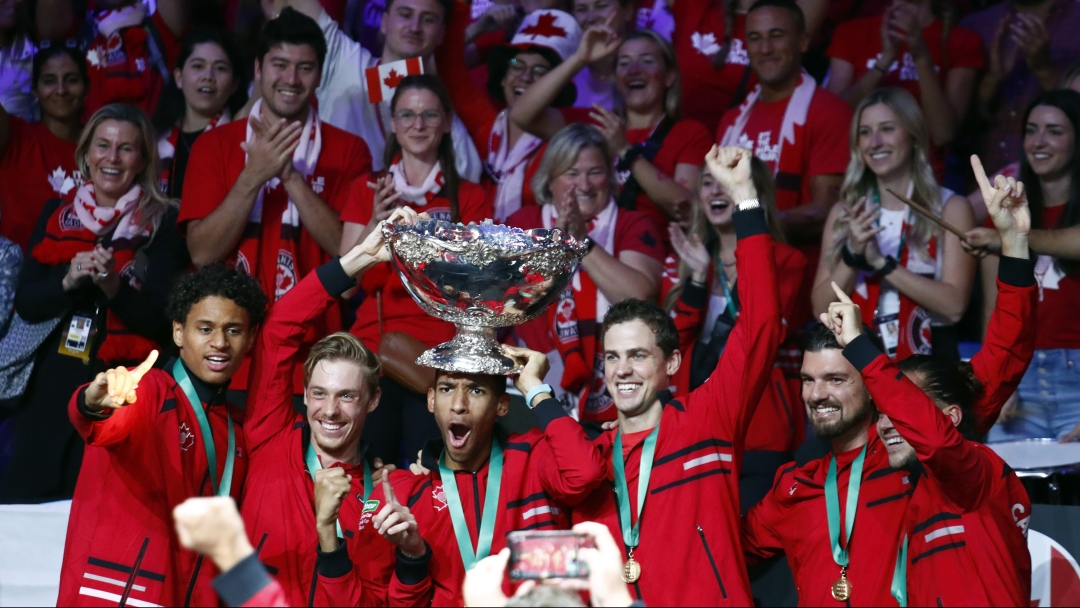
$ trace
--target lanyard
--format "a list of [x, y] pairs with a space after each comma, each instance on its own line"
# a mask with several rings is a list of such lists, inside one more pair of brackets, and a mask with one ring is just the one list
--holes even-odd
[[636, 523], [631, 527], [630, 523], [631, 517], [628, 487], [623, 460], [622, 430], [617, 431], [612, 454], [614, 469], [619, 512], [620, 524], [623, 531], [624, 542], [628, 549], [632, 549], [638, 546], [640, 529], [645, 501], [652, 470], [657, 439], [660, 427], [658, 424], [644, 441], [639, 468], [639, 473], [637, 499], [637, 511], [638, 515]]
[[[897, 260], [903, 263], [903, 255], [910, 224], [911, 214], [911, 210], [908, 209], [901, 228], [901, 235], [899, 244], [896, 255]], [[872, 190], [873, 202], [877, 207], [881, 208], [880, 195], [878, 187], [875, 183]], [[880, 217], [875, 222], [875, 227], [880, 226]], [[908, 196], [910, 197], [911, 193], [909, 188]]]
[[466, 571], [471, 570], [477, 562], [489, 556], [491, 549], [496, 517], [499, 507], [499, 501], [503, 463], [503, 449], [500, 441], [493, 436], [489, 465], [489, 469], [485, 500], [479, 529], [477, 546], [474, 553], [469, 529], [464, 514], [454, 472], [445, 465], [445, 453], [439, 458], [439, 471], [461, 557]]
[[[315, 472], [323, 468], [313, 446], [312, 442], [309, 441], [305, 453], [305, 465], [314, 482]], [[366, 461], [363, 461], [364, 481], [364, 494], [363, 499], [365, 503], [373, 490], [373, 482], [371, 469]], [[340, 524], [340, 520], [337, 523], [337, 534], [339, 539], [344, 538]]]
[[900, 608], [907, 608], [907, 604], [906, 567], [907, 563], [908, 547], [909, 537], [905, 534], [898, 553], [891, 588], [891, 592], [893, 596], [897, 601]]
[[726, 300], [726, 307], [732, 318], [733, 319], [737, 319], [739, 315], [739, 311], [735, 303], [732, 292], [728, 284], [724, 270], [721, 267], [720, 272], [720, 278]]
[[837, 486], [837, 462], [835, 456], [831, 458], [824, 489], [827, 509], [828, 525], [834, 560], [836, 564], [844, 568], [848, 566], [849, 560], [848, 550], [850, 546], [857, 508], [863, 467], [867, 447], [865, 444], [861, 451], [852, 464], [847, 494], [845, 519], [846, 539], [846, 547], [840, 547], [840, 531], [839, 498]]
[[203, 445], [207, 457], [211, 486], [215, 496], [228, 496], [231, 490], [236, 450], [234, 425], [227, 407], [226, 412], [228, 423], [228, 451], [220, 485], [217, 481], [216, 449], [211, 429], [205, 413], [202, 407], [202, 403], [180, 359], [177, 359], [173, 367], [173, 375], [186, 397], [198, 422]]

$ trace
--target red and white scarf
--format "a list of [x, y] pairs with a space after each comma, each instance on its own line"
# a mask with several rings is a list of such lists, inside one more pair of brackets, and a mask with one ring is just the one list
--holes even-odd
[[395, 163], [391, 165], [388, 171], [393, 180], [395, 191], [399, 194], [401, 199], [419, 207], [423, 207], [436, 198], [445, 184], [445, 180], [440, 163], [436, 162], [422, 183], [418, 186], [409, 185], [405, 172], [403, 164], [399, 158]]
[[[159, 158], [161, 162], [160, 181], [162, 192], [168, 192], [172, 171], [174, 167], [173, 160], [181, 131], [181, 125], [176, 123], [168, 133], [159, 139], [157, 145]], [[229, 123], [232, 118], [228, 108], [224, 108], [219, 114], [212, 119], [203, 131], [204, 133], [216, 127]]]
[[[604, 420], [615, 419], [609, 410], [612, 402], [605, 392], [602, 358], [597, 346], [599, 326], [610, 307], [610, 303], [587, 273], [580, 266], [575, 272], [570, 284], [560, 295], [557, 303], [548, 310], [550, 332], [565, 365], [561, 385], [564, 390], [577, 394], [579, 420]], [[615, 256], [615, 232], [619, 209], [613, 197], [589, 224], [589, 238], [611, 255]], [[554, 228], [558, 217], [554, 204], [546, 204], [541, 209], [543, 228]], [[579, 329], [583, 326], [592, 327], [592, 332]]]
[[537, 151], [544, 143], [542, 139], [528, 133], [522, 133], [512, 149], [509, 147], [508, 118], [508, 110], [504, 109], [498, 116], [493, 124], [489, 140], [489, 148], [486, 163], [487, 171], [498, 185], [494, 205], [494, 220], [501, 223], [521, 208], [527, 166]]
[[87, 108], [93, 108], [116, 102], [140, 103], [150, 92], [150, 59], [148, 35], [142, 25], [147, 16], [147, 7], [142, 1], [120, 9], [99, 12], [95, 15], [96, 35], [87, 52], [87, 58], [91, 85], [87, 100]]
[[[40, 263], [55, 266], [67, 266], [76, 254], [91, 251], [111, 234], [110, 246], [116, 263], [114, 271], [134, 289], [141, 290], [141, 284], [133, 272], [135, 255], [152, 235], [152, 223], [143, 221], [138, 206], [143, 197], [143, 190], [136, 184], [111, 207], [99, 206], [96, 202], [94, 185], [88, 181], [75, 194], [71, 203], [59, 206], [47, 223], [44, 238], [32, 251], [33, 257]], [[126, 362], [144, 359], [157, 346], [154, 342], [129, 331], [110, 308], [106, 316], [107, 335], [96, 356], [107, 362]]]
[[[276, 177], [266, 183], [258, 192], [234, 263], [260, 281], [266, 294], [274, 302], [289, 291], [299, 279], [297, 258], [301, 227], [298, 209], [281, 184], [280, 179]], [[318, 163], [322, 145], [321, 122], [313, 108], [308, 114], [300, 134], [300, 142], [293, 155], [293, 168], [309, 181]], [[261, 117], [262, 99], [253, 104], [250, 117]], [[249, 117], [245, 139], [250, 145], [255, 139]]]

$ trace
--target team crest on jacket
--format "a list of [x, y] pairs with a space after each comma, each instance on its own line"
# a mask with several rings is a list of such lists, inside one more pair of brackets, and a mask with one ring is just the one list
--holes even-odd
[[182, 422], [179, 427], [180, 446], [181, 450], [186, 451], [194, 444], [195, 437], [194, 434], [190, 428], [186, 423]]
[[575, 316], [575, 301], [573, 297], [572, 289], [567, 288], [560, 294], [558, 303], [556, 305], [556, 318], [555, 323], [558, 339], [563, 342], [578, 338], [578, 326]]
[[82, 229], [82, 224], [74, 210], [74, 204], [69, 204], [61, 211], [59, 218], [60, 229], [63, 231], [77, 231]]
[[917, 354], [930, 355], [932, 351], [931, 332], [932, 331], [930, 313], [921, 307], [916, 309], [910, 317], [908, 328], [908, 338], [912, 351]]
[[275, 300], [279, 299], [294, 287], [298, 279], [293, 254], [289, 251], [283, 249], [278, 251], [277, 262]]
[[439, 485], [438, 487], [433, 486], [432, 493], [432, 499], [436, 502], [435, 507], [440, 512], [448, 506], [443, 486]]

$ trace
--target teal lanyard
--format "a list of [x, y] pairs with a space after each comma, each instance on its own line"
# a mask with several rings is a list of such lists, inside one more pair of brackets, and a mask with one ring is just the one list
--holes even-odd
[[843, 548], [840, 544], [840, 532], [839, 495], [837, 485], [837, 461], [835, 456], [831, 458], [824, 489], [827, 509], [827, 515], [830, 538], [834, 560], [842, 568], [846, 568], [849, 563], [849, 551], [858, 503], [864, 461], [867, 449], [865, 444], [860, 453], [851, 465], [847, 495], [845, 516], [846, 542]]
[[[309, 441], [305, 454], [305, 462], [308, 471], [314, 482], [316, 470], [317, 471], [323, 468], [313, 446], [313, 444]], [[373, 490], [373, 482], [372, 473], [367, 462], [363, 461], [364, 481], [364, 494], [363, 499], [365, 503]], [[339, 539], [343, 538], [342, 528], [339, 520], [337, 523], [337, 535]]]
[[[895, 258], [902, 262], [904, 249], [906, 244], [911, 215], [911, 210], [908, 209], [902, 228], [900, 241]], [[873, 202], [877, 207], [881, 208], [880, 195], [877, 185], [874, 185], [872, 190]], [[875, 223], [875, 226], [880, 226], [880, 216]]]
[[466, 571], [471, 570], [477, 562], [489, 556], [493, 539], [496, 516], [498, 512], [503, 462], [503, 449], [500, 441], [493, 436], [490, 458], [485, 500], [479, 530], [477, 546], [474, 553], [470, 532], [464, 514], [454, 472], [445, 465], [445, 453], [439, 458], [439, 469], [447, 504], [449, 508], [454, 531], [463, 563]]
[[207, 457], [211, 486], [215, 496], [229, 496], [232, 484], [236, 450], [234, 425], [226, 405], [226, 410], [228, 429], [228, 450], [220, 486], [217, 481], [216, 449], [207, 416], [203, 410], [202, 403], [180, 359], [177, 359], [173, 367], [173, 376], [184, 393], [197, 420], [204, 449]]
[[726, 279], [726, 274], [721, 267], [720, 274], [720, 281], [723, 287], [724, 293], [726, 300], [726, 305], [727, 309], [730, 314], [732, 319], [737, 319], [739, 315], [732, 292]]
[[658, 424], [644, 441], [639, 468], [637, 499], [637, 521], [631, 527], [631, 516], [628, 487], [623, 460], [622, 430], [617, 431], [614, 444], [612, 456], [614, 469], [620, 521], [625, 544], [628, 549], [636, 548], [639, 543], [641, 522], [655, 455], [655, 448], [660, 427]]
[[900, 608], [907, 608], [907, 600], [906, 571], [909, 537], [905, 534], [898, 552], [891, 588], [891, 592], [893, 596], [897, 601]]

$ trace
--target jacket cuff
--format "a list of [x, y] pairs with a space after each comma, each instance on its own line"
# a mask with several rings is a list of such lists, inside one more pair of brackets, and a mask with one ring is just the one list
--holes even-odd
[[274, 582], [259, 561], [256, 554], [252, 553], [251, 555], [237, 563], [234, 567], [214, 578], [212, 582], [213, 587], [223, 601], [230, 606], [241, 606], [247, 604], [260, 592]]
[[684, 304], [692, 308], [698, 309], [702, 309], [706, 307], [708, 299], [708, 289], [706, 285], [698, 285], [689, 280], [686, 280], [680, 300]]
[[404, 584], [410, 586], [418, 584], [424, 580], [428, 575], [428, 565], [432, 557], [432, 550], [425, 540], [425, 555], [418, 558], [408, 557], [399, 549], [395, 550], [396, 561], [395, 568], [395, 573], [399, 581]]
[[1016, 287], [1030, 287], [1036, 285], [1036, 281], [1034, 273], [1037, 258], [1033, 256], [1029, 259], [1024, 259], [1005, 256], [1001, 256], [999, 259], [998, 279], [1005, 284]]
[[843, 350], [843, 354], [847, 360], [861, 372], [877, 358], [883, 354], [881, 350], [874, 344], [872, 340], [867, 334], [863, 333], [849, 343]]
[[79, 413], [86, 418], [90, 420], [99, 421], [107, 419], [111, 413], [109, 409], [99, 413], [90, 411], [86, 403], [86, 393], [87, 387], [85, 386], [79, 389], [79, 390], [76, 402]]
[[553, 397], [551, 397], [542, 401], [533, 408], [533, 412], [542, 431], [546, 431], [548, 425], [555, 420], [564, 417], [568, 417], [568, 415], [562, 406], [560, 401]]
[[745, 210], [741, 211], [737, 210], [733, 213], [733, 222], [738, 240], [761, 234], [768, 234], [769, 230], [765, 217], [764, 209], [758, 208]]
[[321, 547], [317, 547], [317, 560], [316, 565], [319, 576], [330, 578], [338, 578], [347, 574], [352, 570], [353, 564], [347, 550], [346, 539], [342, 538], [339, 542], [337, 549], [328, 553], [322, 551]]
[[353, 277], [349, 277], [341, 266], [339, 255], [316, 269], [318, 277], [323, 286], [330, 295], [334, 297], [338, 297], [346, 291], [356, 286], [356, 281]]

